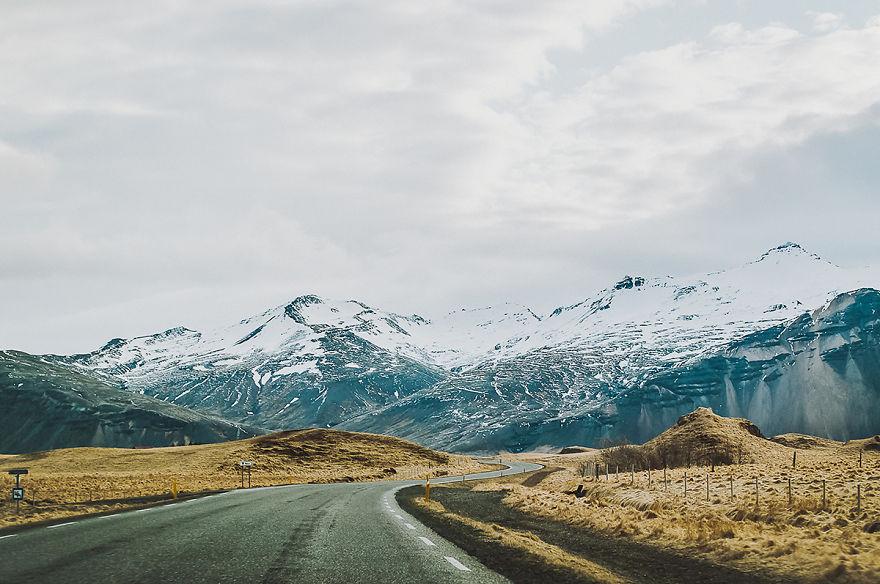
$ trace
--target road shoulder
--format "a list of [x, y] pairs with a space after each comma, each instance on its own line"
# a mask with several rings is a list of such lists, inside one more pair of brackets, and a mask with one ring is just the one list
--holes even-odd
[[433, 488], [430, 502], [425, 502], [421, 488], [402, 489], [397, 496], [399, 505], [420, 521], [488, 567], [516, 582], [552, 582], [559, 584], [582, 582], [616, 583], [631, 582], [671, 583], [675, 582], [733, 584], [764, 584], [785, 582], [767, 575], [747, 573], [622, 538], [611, 537], [562, 523], [532, 516], [503, 504], [504, 492], [495, 490], [473, 490], [473, 484], [457, 484]]

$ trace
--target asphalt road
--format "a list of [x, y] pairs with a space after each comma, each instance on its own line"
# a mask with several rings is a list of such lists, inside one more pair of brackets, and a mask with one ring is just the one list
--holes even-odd
[[[23, 583], [57, 584], [76, 583], [312, 583], [503, 582], [507, 581], [402, 511], [395, 502], [394, 491], [419, 481], [303, 485], [241, 490], [153, 508], [35, 528], [0, 537], [0, 584]], [[540, 466], [510, 461], [504, 475], [535, 470]], [[473, 479], [499, 475], [497, 471], [466, 476]], [[462, 479], [458, 476], [432, 480], [434, 484]]]

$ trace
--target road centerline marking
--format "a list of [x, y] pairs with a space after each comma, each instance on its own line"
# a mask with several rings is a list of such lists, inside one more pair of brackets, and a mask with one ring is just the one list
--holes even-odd
[[436, 543], [435, 545], [431, 540], [426, 537], [422, 536], [418, 536], [420, 540], [427, 545], [432, 547], [436, 547]]
[[461, 571], [471, 572], [472, 571], [454, 557], [448, 556], [444, 556], [445, 559], [456, 568]]

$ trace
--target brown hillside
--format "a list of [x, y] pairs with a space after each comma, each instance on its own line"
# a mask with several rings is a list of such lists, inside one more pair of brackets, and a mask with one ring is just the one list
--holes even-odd
[[835, 448], [841, 446], [842, 443], [831, 439], [796, 433], [787, 433], [775, 436], [770, 439], [774, 442], [790, 448], [801, 449], [826, 448]]
[[251, 485], [256, 486], [317, 482], [364, 481], [397, 478], [410, 478], [475, 471], [483, 467], [469, 458], [434, 451], [404, 440], [387, 436], [320, 429], [307, 429], [276, 433], [247, 439], [216, 444], [145, 449], [99, 448], [70, 448], [18, 455], [0, 455], [0, 489], [10, 490], [12, 478], [5, 473], [9, 468], [24, 467], [31, 471], [24, 479], [28, 499], [35, 497], [36, 501], [23, 509], [27, 512], [18, 518], [7, 501], [0, 504], [0, 525], [50, 517], [100, 510], [109, 505], [123, 505], [127, 499], [168, 495], [175, 480], [181, 493], [190, 493], [235, 488], [240, 485], [239, 460], [252, 461]]
[[600, 460], [613, 469], [618, 467], [623, 469], [672, 468], [699, 465], [746, 463], [788, 456], [786, 448], [765, 438], [758, 427], [748, 420], [740, 418], [727, 418], [716, 415], [710, 408], [700, 408], [679, 418], [676, 424], [645, 444], [640, 446], [624, 445], [609, 448], [599, 451]]
[[717, 415], [709, 408], [699, 408], [694, 411], [681, 417], [675, 425], [645, 444], [645, 448], [656, 451], [662, 458], [664, 454], [670, 459], [679, 460], [683, 457], [691, 463], [703, 463], [714, 459], [716, 463], [727, 463], [738, 462], [741, 454], [744, 463], [759, 460], [769, 455], [778, 455], [784, 452], [784, 448], [765, 438], [759, 428], [748, 419], [740, 418], [728, 418]]

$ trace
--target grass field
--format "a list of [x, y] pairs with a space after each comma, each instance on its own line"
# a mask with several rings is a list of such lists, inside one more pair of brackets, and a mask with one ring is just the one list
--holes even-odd
[[[778, 437], [778, 443], [753, 434], [748, 421], [721, 418], [703, 409], [644, 446], [592, 450], [568, 455], [530, 454], [517, 456], [547, 465], [545, 470], [526, 477], [513, 477], [480, 483], [472, 490], [496, 493], [505, 507], [538, 520], [541, 529], [558, 528], [566, 537], [580, 533], [586, 540], [597, 535], [672, 552], [721, 567], [725, 566], [773, 581], [880, 583], [880, 437], [840, 443], [796, 434]], [[605, 564], [593, 565], [575, 552], [527, 540], [541, 539], [536, 533], [513, 532], [487, 522], [481, 529], [495, 529], [495, 536], [534, 550], [547, 549], [548, 561], [584, 567], [584, 577], [608, 572], [602, 582], [631, 581]], [[667, 470], [664, 483], [662, 466], [649, 471], [632, 461], [655, 460], [657, 453], [691, 459], [692, 465]], [[732, 464], [703, 465], [701, 452], [734, 453]], [[595, 478], [595, 464], [599, 464], [600, 478]], [[685, 474], [689, 485], [685, 496]], [[791, 465], [797, 451], [796, 467]]]
[[[216, 444], [146, 449], [81, 448], [63, 449], [20, 455], [0, 455], [0, 484], [5, 496], [0, 508], [0, 527], [86, 513], [114, 510], [146, 500], [169, 497], [174, 483], [182, 494], [238, 488], [240, 484], [239, 460], [252, 460], [251, 485], [262, 486], [297, 483], [403, 479], [478, 471], [486, 468], [470, 458], [434, 451], [393, 437], [318, 429], [307, 429], [273, 434], [245, 440]], [[19, 467], [29, 468], [30, 474], [22, 478], [27, 498], [19, 513], [8, 497], [15, 480], [6, 471]]]

